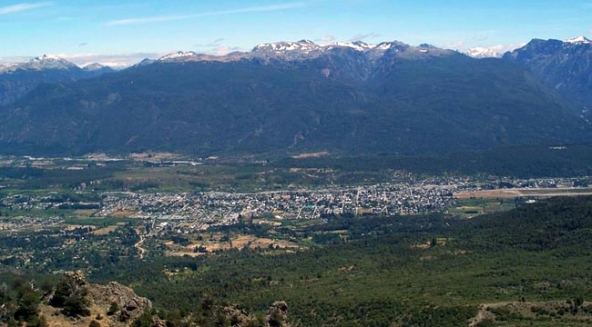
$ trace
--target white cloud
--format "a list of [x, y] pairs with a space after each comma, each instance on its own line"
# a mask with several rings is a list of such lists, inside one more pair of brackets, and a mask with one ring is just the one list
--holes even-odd
[[225, 38], [218, 38], [208, 43], [197, 44], [194, 46], [198, 48], [195, 51], [199, 53], [220, 56], [225, 55], [231, 52], [240, 51], [244, 51], [246, 50], [239, 47], [224, 44]]
[[242, 13], [263, 12], [267, 12], [291, 9], [305, 7], [304, 3], [299, 2], [297, 3], [290, 3], [274, 5], [252, 7], [240, 8], [231, 10], [206, 12], [189, 15], [167, 15], [147, 17], [130, 18], [119, 20], [109, 21], [104, 25], [111, 26], [132, 25], [165, 22], [183, 20], [192, 19], [202, 17], [212, 16], [229, 15]]
[[[455, 50], [463, 52], [466, 50], [479, 48], [482, 49], [488, 49], [496, 52], [502, 55], [506, 52], [511, 51], [524, 46], [528, 42], [524, 42], [516, 44], [498, 44], [489, 46], [485, 45], [475, 45], [475, 42], [472, 42], [473, 40], [469, 43], [460, 40], [458, 41], [442, 45], [439, 46], [443, 48]], [[488, 40], [487, 37], [484, 41]]]
[[44, 7], [52, 5], [52, 3], [50, 2], [39, 2], [35, 3], [22, 3], [8, 6], [0, 7], [0, 15], [5, 15], [13, 13], [35, 9]]
[[192, 18], [192, 16], [185, 15], [187, 16], [159, 16], [140, 18], [133, 18], [111, 21], [106, 23], [107, 26], [136, 25], [139, 24], [143, 24], [163, 22], [181, 20]]
[[371, 38], [369, 39], [380, 37], [380, 34], [372, 32], [371, 33], [367, 33], [354, 35], [354, 36], [349, 39], [349, 42], [359, 41], [363, 41], [366, 39]]
[[224, 38], [219, 38], [213, 41], [212, 42], [212, 43], [210, 44], [215, 45], [219, 44], [225, 40]]
[[334, 42], [335, 42], [335, 36], [331, 35], [327, 35], [319, 39], [315, 39], [314, 41], [320, 43], [321, 45], [325, 45], [330, 44]]
[[242, 50], [242, 49], [238, 47], [220, 46], [215, 48], [214, 48], [209, 51], [208, 52], [214, 55], [219, 56], [223, 56], [228, 54], [231, 52], [238, 51]]
[[82, 54], [58, 54], [56, 55], [74, 63], [82, 67], [94, 63], [99, 63], [106, 66], [117, 68], [121, 68], [133, 65], [147, 58], [155, 59], [163, 55], [159, 53], [140, 53], [118, 54], [108, 54], [106, 55], [102, 54], [84, 53]]
[[444, 45], [443, 48], [458, 50], [459, 49], [465, 49], [466, 47], [464, 41], [458, 40], [460, 41], [457, 41]]
[[502, 45], [496, 45], [489, 47], [491, 49], [501, 54], [504, 54], [505, 52], [512, 51], [518, 48], [522, 47], [527, 44], [525, 43], [519, 43], [521, 44]]

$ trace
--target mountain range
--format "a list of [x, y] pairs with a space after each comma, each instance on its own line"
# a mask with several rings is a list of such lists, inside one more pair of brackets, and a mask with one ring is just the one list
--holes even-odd
[[102, 74], [115, 71], [112, 68], [98, 64], [93, 64], [82, 68], [62, 58], [44, 55], [43, 56], [34, 58], [26, 62], [9, 65], [0, 65], [0, 105], [5, 105], [23, 96], [41, 84], [46, 83], [54, 83], [71, 82], [83, 79], [96, 77]]
[[585, 37], [582, 36], [563, 41], [534, 39], [523, 47], [505, 54], [503, 59], [515, 62], [526, 67], [540, 79], [563, 95], [566, 100], [574, 102], [585, 110], [592, 108], [592, 41]]
[[[100, 67], [79, 68], [57, 58], [39, 58], [18, 67], [7, 67], [0, 69], [0, 85], [22, 85], [0, 95], [0, 152], [6, 154], [80, 154], [92, 152], [124, 153], [147, 150], [180, 152], [198, 155], [284, 155], [325, 150], [333, 154], [347, 155], [440, 153], [461, 150], [480, 150], [512, 145], [588, 143], [592, 138], [590, 126], [583, 113], [592, 101], [590, 43], [585, 37], [567, 41], [536, 40], [499, 58], [476, 59], [452, 50], [441, 49], [427, 44], [412, 46], [396, 41], [370, 45], [363, 42], [339, 43], [322, 46], [307, 40], [260, 44], [249, 52], [234, 52], [222, 57], [186, 52], [173, 53], [154, 60], [146, 60], [130, 68], [113, 73]], [[26, 81], [14, 84], [14, 75]]]

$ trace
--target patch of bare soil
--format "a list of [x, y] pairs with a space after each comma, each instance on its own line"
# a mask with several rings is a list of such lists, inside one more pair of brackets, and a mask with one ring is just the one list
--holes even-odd
[[106, 235], [110, 233], [111, 232], [116, 230], [118, 226], [108, 226], [110, 227], [101, 228], [93, 231], [92, 234], [95, 235]]
[[319, 151], [321, 152], [308, 153], [304, 153], [293, 156], [292, 158], [297, 159], [314, 158], [323, 157], [329, 155], [329, 152], [327, 151]]
[[539, 197], [564, 196], [579, 196], [592, 195], [592, 190], [584, 188], [531, 188], [527, 189], [508, 189], [488, 190], [468, 191], [455, 193], [454, 196], [459, 199], [478, 198], [513, 198], [526, 196]]
[[522, 193], [518, 190], [509, 190], [506, 189], [502, 190], [488, 190], [470, 191], [455, 193], [454, 196], [459, 199], [480, 198], [514, 198], [522, 196]]
[[110, 214], [111, 217], [118, 218], [126, 218], [131, 217], [137, 213], [133, 211], [126, 209], [118, 209]]
[[241, 249], [246, 247], [252, 249], [299, 249], [300, 246], [291, 242], [283, 240], [275, 240], [267, 238], [261, 238], [251, 235], [241, 235], [224, 242], [216, 241], [220, 237], [216, 237], [215, 240], [195, 242], [185, 247], [177, 247], [171, 242], [167, 242], [163, 243], [170, 249], [165, 254], [169, 256], [182, 256], [186, 255], [194, 257], [202, 255], [204, 253], [195, 252], [194, 249], [198, 247], [203, 247], [206, 252], [210, 253], [218, 251], [223, 251], [233, 249]]

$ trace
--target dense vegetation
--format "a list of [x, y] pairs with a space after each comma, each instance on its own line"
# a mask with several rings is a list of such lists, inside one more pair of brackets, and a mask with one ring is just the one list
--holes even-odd
[[[522, 178], [582, 177], [579, 186], [587, 186], [591, 181], [584, 176], [592, 176], [592, 145], [572, 145], [558, 148], [540, 147], [504, 147], [482, 152], [459, 152], [429, 156], [385, 156], [357, 157], [285, 158], [262, 163], [243, 163], [211, 164], [203, 160], [201, 165], [195, 166], [152, 163], [127, 160], [109, 162], [99, 165], [95, 162], [82, 160], [77, 164], [85, 169], [77, 170], [67, 169], [73, 162], [55, 160], [49, 168], [30, 167], [30, 163], [0, 167], [0, 196], [18, 192], [24, 194], [45, 191], [53, 192], [43, 200], [49, 202], [71, 201], [70, 207], [60, 209], [85, 209], [81, 203], [98, 203], [101, 199], [97, 192], [110, 191], [185, 191], [190, 190], [198, 192], [214, 190], [248, 192], [298, 187], [315, 188], [327, 185], [346, 185], [375, 184], [389, 182], [394, 178], [400, 181], [411, 181], [420, 176], [472, 176], [481, 181], [496, 181], [498, 176]], [[0, 206], [0, 215], [4, 209]]]
[[522, 178], [586, 176], [592, 174], [592, 147], [588, 145], [570, 145], [572, 146], [558, 147], [537, 146], [529, 147], [502, 147], [487, 151], [475, 152], [454, 152], [446, 154], [427, 156], [386, 156], [364, 157], [332, 157], [299, 159], [287, 158], [271, 163], [277, 167], [321, 168], [328, 168], [354, 172], [366, 171], [370, 172], [387, 169], [404, 170], [420, 174], [437, 175], [449, 174], [454, 175], [469, 175], [488, 174], [496, 176], [510, 176]]
[[[469, 319], [476, 316], [480, 304], [510, 301], [532, 305], [528, 315], [494, 307], [495, 325], [585, 326], [590, 323], [587, 301], [591, 296], [592, 282], [588, 257], [592, 244], [592, 197], [556, 198], [533, 204], [525, 204], [512, 211], [463, 220], [443, 215], [348, 218], [336, 217], [323, 224], [304, 226], [291, 232], [303, 239], [311, 239], [315, 241], [308, 250], [284, 251], [242, 249], [203, 255], [198, 257], [164, 257], [155, 248], [141, 261], [135, 253], [119, 252], [120, 261], [96, 255], [92, 262], [92, 279], [98, 282], [119, 281], [131, 286], [141, 295], [152, 299], [160, 315], [182, 325], [180, 317], [191, 315], [192, 319], [215, 314], [203, 309], [235, 304], [252, 312], [263, 312], [274, 300], [285, 300], [289, 305], [290, 319], [302, 326], [459, 326], [468, 324]], [[242, 225], [219, 230], [227, 235], [246, 231], [252, 227]], [[122, 233], [118, 239], [134, 242], [133, 236]], [[48, 271], [58, 268], [49, 262]], [[278, 233], [269, 229], [257, 233]]]

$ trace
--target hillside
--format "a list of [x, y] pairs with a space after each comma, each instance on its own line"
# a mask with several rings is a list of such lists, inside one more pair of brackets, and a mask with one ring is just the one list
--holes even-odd
[[9, 104], [26, 95], [40, 85], [48, 83], [71, 83], [82, 79], [96, 77], [106, 73], [113, 72], [113, 69], [96, 64], [81, 68], [70, 62], [61, 58], [45, 56], [41, 56], [28, 61], [11, 65], [5, 66], [0, 65], [0, 106]]
[[166, 315], [166, 320], [153, 310], [151, 301], [135, 294], [132, 289], [116, 282], [110, 282], [104, 285], [88, 283], [81, 271], [65, 273], [53, 287], [47, 280], [38, 289], [33, 281], [27, 282], [17, 276], [11, 289], [4, 283], [0, 297], [0, 326], [13, 326], [25, 324], [29, 327], [65, 327], [74, 325], [96, 327], [158, 327], [188, 325], [190, 320], [195, 320], [191, 326], [226, 326], [230, 324], [236, 327], [258, 326], [263, 327], [288, 327], [293, 326], [287, 322], [288, 305], [282, 301], [276, 301], [268, 308], [266, 316], [250, 314], [236, 305], [221, 306], [217, 305], [204, 306], [199, 317], [182, 317], [177, 313]]
[[[565, 41], [549, 39], [551, 40], [534, 39], [523, 47], [515, 50], [504, 55], [503, 59], [518, 63], [528, 68], [540, 79], [555, 89], [564, 97], [578, 104], [578, 111], [592, 108], [592, 42], [583, 36]], [[584, 112], [587, 117], [589, 112]]]
[[[269, 50], [268, 44], [246, 54], [234, 54], [215, 60], [191, 55], [183, 60], [176, 56], [73, 84], [41, 86], [26, 97], [0, 110], [0, 147], [3, 154], [79, 154], [92, 152], [125, 153], [150, 150], [177, 152], [198, 155], [282, 155], [326, 150], [333, 154], [357, 155], [378, 154], [418, 154], [450, 152], [456, 150], [480, 150], [509, 145], [541, 145], [585, 142], [591, 139], [590, 127], [560, 99], [554, 91], [540, 83], [521, 66], [498, 59], [473, 59], [455, 52], [427, 46], [413, 47], [395, 42], [364, 50], [343, 46], [305, 50]], [[299, 47], [310, 46], [302, 40]], [[283, 45], [291, 49], [296, 45]]]
[[495, 251], [509, 248], [535, 252], [540, 251], [547, 251], [572, 256], [580, 255], [586, 253], [592, 249], [592, 244], [589, 240], [592, 235], [592, 198], [571, 198], [556, 198], [539, 203], [525, 205], [510, 212], [479, 217], [472, 220], [465, 226], [464, 233], [469, 238], [465, 241], [478, 251], [489, 250]]
[[0, 325], [14, 326], [17, 322], [32, 327], [58, 327], [76, 325], [101, 327], [100, 326], [120, 327], [131, 326], [134, 321], [143, 316], [151, 315], [152, 305], [150, 301], [135, 294], [132, 289], [115, 282], [106, 285], [92, 284], [87, 282], [82, 271], [76, 272], [66, 272], [54, 286], [47, 280], [39, 285], [32, 281], [27, 282], [18, 276], [12, 283], [12, 290], [4, 283], [0, 300], [2, 304], [2, 309], [0, 313]]

